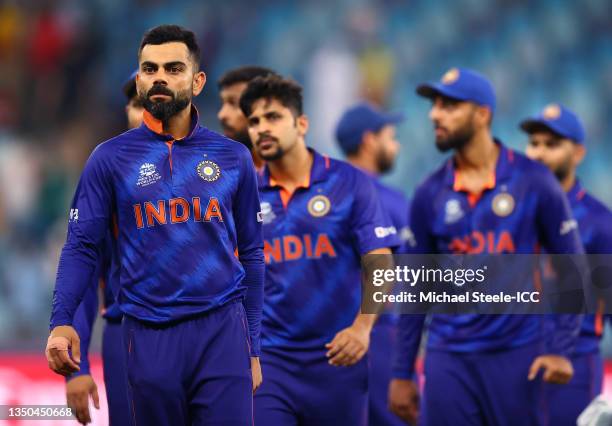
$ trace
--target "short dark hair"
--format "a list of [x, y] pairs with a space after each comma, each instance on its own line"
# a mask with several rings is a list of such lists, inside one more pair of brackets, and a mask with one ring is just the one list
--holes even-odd
[[145, 46], [146, 45], [159, 45], [172, 42], [180, 42], [185, 44], [195, 64], [199, 67], [200, 59], [200, 49], [196, 40], [195, 34], [191, 31], [177, 25], [161, 25], [147, 31], [144, 35], [139, 48], [139, 55]]
[[239, 83], [247, 83], [258, 77], [265, 77], [271, 75], [279, 75], [274, 71], [266, 67], [248, 65], [232, 69], [223, 74], [217, 82], [219, 90]]
[[293, 112], [295, 116], [299, 116], [303, 114], [302, 101], [302, 87], [296, 82], [290, 79], [286, 79], [276, 75], [271, 75], [266, 77], [258, 77], [250, 81], [246, 89], [243, 93], [240, 99], [240, 108], [245, 116], [249, 117], [252, 111], [253, 104], [258, 100], [263, 98], [269, 100], [276, 99], [284, 106], [288, 108]]

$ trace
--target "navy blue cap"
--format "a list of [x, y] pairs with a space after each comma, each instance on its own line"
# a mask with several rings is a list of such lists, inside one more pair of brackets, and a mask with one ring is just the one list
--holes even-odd
[[433, 82], [421, 84], [417, 87], [416, 92], [421, 96], [428, 98], [433, 98], [438, 95], [462, 101], [466, 101], [489, 107], [492, 114], [495, 112], [496, 100], [494, 89], [490, 81], [483, 75], [473, 70], [462, 68], [452, 68], [444, 74], [439, 82]]
[[366, 131], [377, 132], [386, 125], [392, 124], [396, 124], [404, 120], [404, 115], [401, 113], [385, 113], [367, 102], [362, 102], [346, 110], [338, 122], [335, 133], [337, 142], [345, 153], [349, 153], [353, 152], [361, 145], [363, 136]]
[[562, 105], [553, 103], [546, 106], [541, 113], [534, 117], [524, 120], [520, 123], [520, 127], [527, 133], [533, 133], [543, 128], [547, 129], [555, 133], [564, 138], [570, 139], [576, 143], [583, 144], [585, 137], [585, 130], [580, 120], [576, 114]]
[[138, 70], [134, 70], [131, 74], [129, 78], [125, 81], [122, 87], [123, 92], [129, 101], [130, 100], [136, 95], [136, 76], [138, 72]]

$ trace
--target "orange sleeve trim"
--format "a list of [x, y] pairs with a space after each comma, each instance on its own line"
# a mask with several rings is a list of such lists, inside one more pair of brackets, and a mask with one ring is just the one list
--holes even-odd
[[328, 156], [326, 155], [324, 155], [325, 167], [327, 169], [329, 169], [330, 165], [330, 160]]

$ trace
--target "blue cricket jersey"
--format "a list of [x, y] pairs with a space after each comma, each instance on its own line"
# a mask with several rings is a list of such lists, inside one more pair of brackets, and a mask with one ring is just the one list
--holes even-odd
[[392, 224], [396, 229], [400, 244], [394, 252], [399, 253], [406, 253], [410, 244], [413, 244], [414, 239], [410, 230], [409, 223], [409, 218], [410, 206], [409, 201], [403, 193], [383, 183], [378, 178], [372, 178], [377, 191], [377, 195], [379, 199], [385, 214], [387, 214]]
[[[565, 194], [557, 181], [547, 168], [507, 148], [496, 140], [500, 152], [495, 171], [484, 191], [477, 195], [465, 192], [452, 157], [418, 187], [411, 204], [410, 227], [417, 243], [411, 252], [432, 254], [439, 253], [473, 254], [534, 253], [541, 245], [550, 253], [561, 254], [582, 253], [583, 251]], [[465, 315], [433, 315], [429, 325], [428, 350], [463, 352], [497, 351], [520, 346], [541, 339], [543, 316], [530, 315]], [[403, 315], [400, 319], [400, 341], [395, 355], [394, 377], [411, 378], [425, 316]], [[563, 316], [564, 325], [560, 323], [550, 349], [554, 353], [564, 353], [573, 343], [579, 324], [577, 316]]]
[[84, 168], [71, 207], [67, 239], [61, 254], [54, 294], [51, 327], [72, 324], [75, 311], [88, 287], [92, 283], [111, 221], [115, 216], [118, 231], [116, 248], [120, 281], [119, 303], [122, 313], [141, 321], [158, 324], [168, 324], [202, 314], [234, 301], [243, 300], [247, 314], [253, 354], [258, 354], [264, 268], [262, 229], [258, 220], [259, 202], [256, 175], [249, 151], [243, 146], [199, 125], [197, 111], [192, 108], [190, 134], [183, 139], [175, 140], [163, 132], [161, 123], [145, 111], [143, 124], [101, 144], [93, 152]]
[[[584, 190], [577, 180], [567, 195], [574, 216], [578, 223], [579, 232], [586, 254], [612, 254], [612, 212], [601, 202]], [[595, 315], [585, 315], [575, 349], [577, 355], [599, 352], [599, 342], [603, 329], [603, 313]]]
[[347, 163], [324, 156], [310, 149], [313, 163], [308, 181], [291, 195], [271, 177], [267, 166], [262, 172], [259, 179], [264, 236], [264, 249], [266, 264], [265, 297], [262, 324], [262, 347], [274, 348], [321, 349], [342, 329], [350, 326], [360, 310], [361, 288], [360, 256], [376, 249], [397, 246], [396, 230], [384, 214], [371, 178]]

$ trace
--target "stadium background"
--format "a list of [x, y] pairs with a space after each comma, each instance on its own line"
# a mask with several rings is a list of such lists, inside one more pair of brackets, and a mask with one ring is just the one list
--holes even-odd
[[[391, 110], [403, 111], [408, 119], [397, 129], [402, 148], [395, 171], [385, 179], [410, 195], [417, 183], [443, 160], [433, 145], [433, 129], [427, 118], [429, 103], [415, 96], [414, 88], [420, 81], [436, 79], [451, 66], [474, 67], [493, 79], [499, 103], [493, 125], [495, 135], [522, 152], [527, 141], [516, 124], [551, 101], [560, 101], [579, 113], [586, 125], [588, 155], [579, 175], [587, 188], [611, 207], [612, 113], [612, 3], [606, 0], [562, 1], [486, 0], [375, 0], [241, 1], [151, 0], [29, 1], [4, 0], [0, 6], [0, 404], [10, 401], [22, 403], [63, 402], [63, 382], [47, 372], [43, 354], [58, 256], [65, 236], [68, 205], [84, 161], [96, 144], [124, 130], [122, 83], [136, 66], [136, 54], [140, 39], [145, 30], [162, 23], [178, 23], [195, 31], [201, 44], [203, 68], [209, 81], [197, 103], [205, 126], [219, 131], [216, 114], [219, 104], [216, 80], [227, 69], [248, 63], [268, 66], [299, 81], [304, 87], [306, 111], [313, 125], [306, 141], [321, 151], [339, 157], [333, 138], [333, 126], [344, 108], [362, 97]], [[605, 354], [612, 357], [612, 338], [604, 341]], [[99, 348], [100, 338], [93, 338], [94, 352]], [[99, 366], [93, 369], [101, 383]]]

